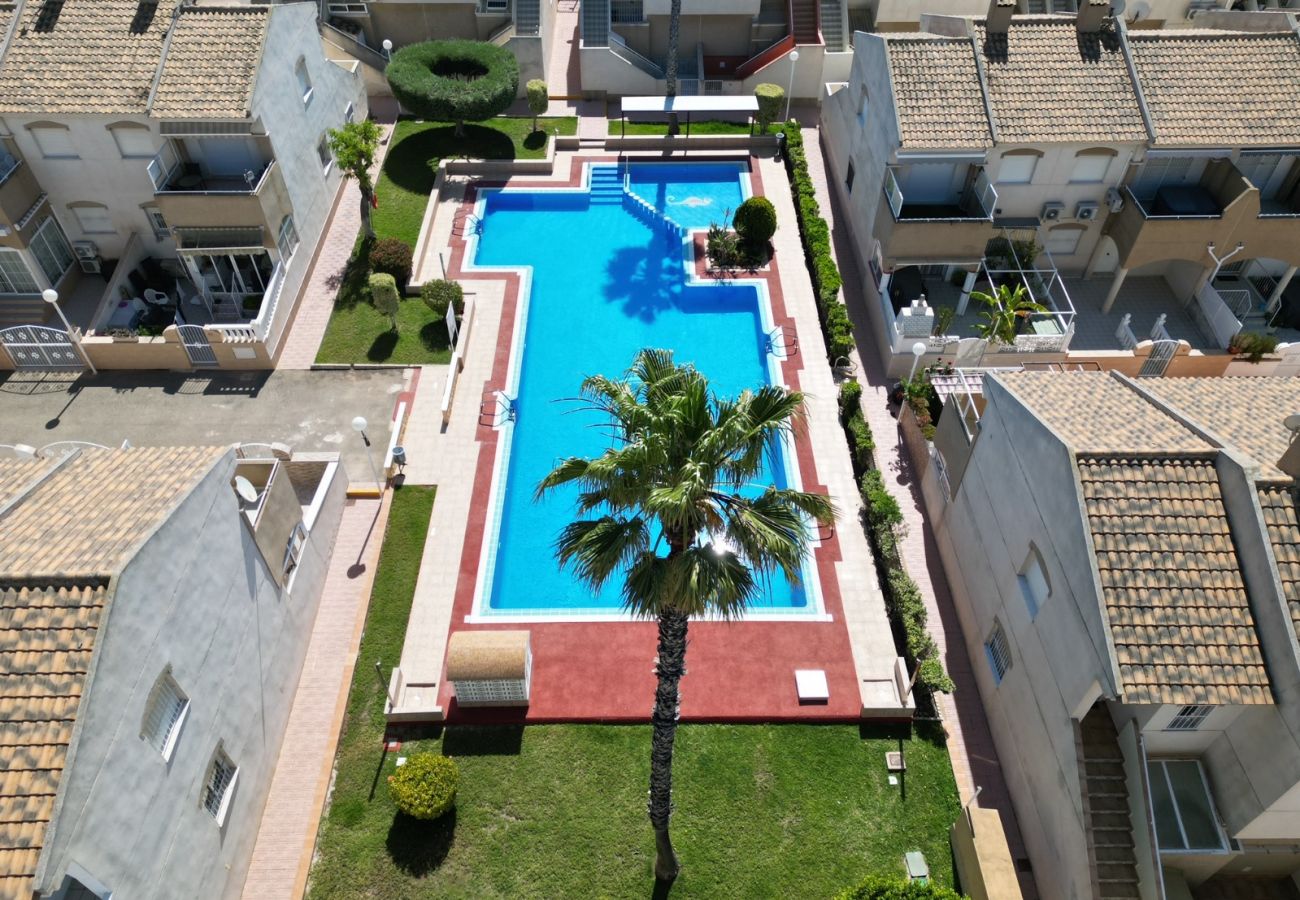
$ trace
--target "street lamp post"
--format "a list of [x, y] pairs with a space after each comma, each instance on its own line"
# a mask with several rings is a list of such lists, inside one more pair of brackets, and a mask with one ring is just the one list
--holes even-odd
[[795, 69], [795, 65], [799, 58], [799, 52], [793, 49], [788, 56], [790, 63], [790, 71], [788, 87], [786, 94], [787, 102], [785, 112], [785, 121], [788, 122]]
[[373, 453], [371, 447], [371, 443], [366, 432], [368, 425], [367, 420], [362, 416], [355, 416], [351, 422], [351, 426], [361, 437], [366, 449], [366, 453], [371, 470], [376, 484], [382, 493], [383, 487], [383, 483], [379, 476], [379, 472], [373, 458]]
[[387, 60], [391, 61], [391, 55], [393, 47], [393, 43], [391, 39], [385, 38], [382, 42], [382, 47]]
[[42, 299], [53, 307], [66, 330], [70, 340], [76, 347], [78, 352], [92, 372], [97, 375], [97, 370], [93, 363], [81, 344], [79, 335], [73, 328], [58, 304], [59, 295], [56, 290], [47, 288], [42, 293]]
[[911, 350], [914, 358], [908, 378], [909, 383], [914, 377], [920, 360], [927, 350], [927, 346], [925, 342], [917, 341], [912, 345]]

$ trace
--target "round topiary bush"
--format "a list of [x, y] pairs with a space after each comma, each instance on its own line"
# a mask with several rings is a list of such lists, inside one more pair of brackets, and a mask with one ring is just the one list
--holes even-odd
[[458, 767], [452, 758], [433, 753], [419, 753], [413, 755], [388, 778], [390, 796], [400, 811], [416, 819], [432, 820], [441, 816], [451, 809], [454, 804], [459, 778]]
[[780, 115], [785, 97], [785, 91], [781, 86], [768, 83], [756, 85], [755, 94], [758, 104], [758, 110], [757, 117], [763, 133], [767, 132], [769, 127]]
[[871, 876], [855, 887], [843, 891], [837, 895], [836, 900], [962, 900], [961, 896], [951, 889], [931, 884], [905, 881], [877, 876]]
[[733, 217], [733, 226], [744, 242], [753, 245], [762, 245], [770, 241], [775, 232], [777, 223], [775, 210], [771, 201], [764, 197], [751, 197], [740, 205]]
[[397, 238], [383, 238], [376, 241], [371, 248], [369, 255], [369, 263], [372, 272], [392, 275], [401, 291], [411, 278], [413, 251], [409, 245]]
[[447, 280], [430, 280], [421, 286], [421, 299], [439, 319], [445, 317], [449, 304], [454, 303], [457, 315], [463, 314], [463, 288], [459, 283]]
[[395, 96], [405, 108], [421, 118], [456, 122], [456, 136], [464, 135], [464, 122], [488, 119], [504, 111], [514, 100], [518, 91], [519, 69], [515, 56], [507, 49], [485, 42], [458, 40], [425, 42], [409, 45], [393, 53], [385, 74]]

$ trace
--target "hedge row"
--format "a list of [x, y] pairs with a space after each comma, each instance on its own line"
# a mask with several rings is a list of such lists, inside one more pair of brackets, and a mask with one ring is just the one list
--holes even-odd
[[797, 124], [791, 121], [783, 128], [786, 139], [785, 161], [789, 177], [807, 264], [816, 294], [817, 306], [832, 365], [852, 352], [854, 345], [851, 323], [846, 308], [838, 296], [842, 280], [831, 253], [831, 238], [829, 225], [821, 215], [808, 167], [802, 134]]
[[846, 381], [840, 385], [839, 402], [840, 419], [846, 433], [863, 503], [868, 536], [885, 577], [882, 586], [889, 612], [901, 629], [905, 655], [919, 670], [916, 682], [931, 692], [950, 692], [955, 688], [938, 657], [938, 649], [927, 628], [927, 612], [919, 588], [903, 567], [897, 539], [897, 530], [904, 520], [898, 502], [885, 486], [882, 474], [874, 465], [874, 438], [860, 408], [861, 386], [857, 381]]

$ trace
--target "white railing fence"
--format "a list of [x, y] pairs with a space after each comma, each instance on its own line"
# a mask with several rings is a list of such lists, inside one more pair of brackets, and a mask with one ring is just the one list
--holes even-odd
[[1217, 290], [1207, 282], [1196, 293], [1195, 297], [1199, 311], [1203, 316], [1211, 332], [1214, 341], [1222, 349], [1226, 349], [1232, 339], [1242, 328], [1242, 324]]

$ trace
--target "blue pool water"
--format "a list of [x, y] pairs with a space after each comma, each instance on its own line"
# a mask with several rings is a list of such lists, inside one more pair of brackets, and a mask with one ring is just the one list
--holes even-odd
[[[570, 402], [587, 374], [621, 375], [641, 347], [672, 348], [678, 361], [695, 363], [722, 396], [771, 381], [762, 308], [766, 301], [754, 284], [687, 285], [681, 238], [624, 206], [617, 170], [612, 166], [593, 166], [591, 191], [497, 191], [486, 193], [474, 265], [482, 267], [531, 267], [532, 274], [516, 388], [515, 419], [498, 492], [499, 514], [488, 521], [490, 591], [479, 602], [478, 613], [508, 615], [614, 613], [621, 607], [617, 577], [596, 596], [554, 561], [554, 542], [563, 526], [573, 519], [576, 490], [561, 490], [536, 503], [534, 487], [558, 460], [569, 455], [596, 456], [610, 445], [599, 418]], [[654, 164], [630, 166], [631, 190], [685, 228], [703, 228], [720, 221], [747, 196], [748, 184], [740, 164]], [[788, 612], [806, 611], [810, 605], [803, 584], [791, 584], [778, 574], [765, 586], [758, 607]], [[787, 484], [785, 460], [773, 458], [762, 483]]]

